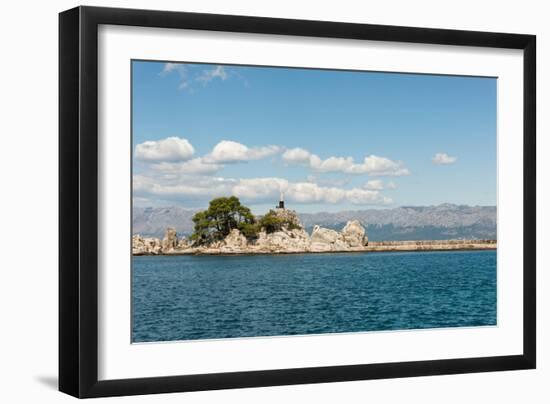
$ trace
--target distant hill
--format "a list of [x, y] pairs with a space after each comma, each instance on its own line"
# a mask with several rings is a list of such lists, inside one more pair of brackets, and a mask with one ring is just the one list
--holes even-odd
[[[308, 233], [316, 225], [341, 230], [348, 220], [356, 219], [366, 226], [369, 239], [373, 241], [414, 240], [429, 239], [433, 240], [456, 239], [496, 239], [496, 206], [474, 206], [447, 204], [442, 204], [437, 206], [413, 207], [402, 207], [390, 209], [374, 209], [351, 211], [308, 213], [298, 214]], [[192, 217], [198, 211], [175, 207], [163, 208], [134, 208], [133, 227], [133, 233], [148, 236], [162, 237], [166, 227], [170, 226], [175, 227], [179, 234], [186, 235], [190, 234], [193, 229]]]
[[177, 207], [169, 207], [155, 208], [147, 207], [145, 208], [133, 207], [133, 214], [132, 233], [150, 237], [163, 237], [166, 227], [174, 227], [179, 234], [184, 235], [192, 234], [193, 228], [192, 216], [199, 210], [194, 210]]
[[442, 204], [437, 206], [415, 207], [402, 207], [391, 209], [374, 209], [355, 211], [345, 211], [334, 213], [301, 214], [300, 217], [306, 229], [312, 228], [316, 223], [330, 228], [339, 229], [349, 220], [356, 219], [368, 226], [367, 231], [370, 240], [411, 240], [430, 239], [434, 240], [453, 239], [496, 239], [496, 206], [474, 206], [447, 204]]

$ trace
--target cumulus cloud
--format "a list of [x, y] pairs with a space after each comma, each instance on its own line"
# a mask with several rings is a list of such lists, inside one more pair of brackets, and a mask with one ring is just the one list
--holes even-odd
[[314, 155], [311, 160], [313, 168], [321, 172], [342, 172], [349, 173], [351, 169], [354, 165], [354, 160], [350, 157], [330, 157], [325, 160], [321, 160], [321, 159]]
[[364, 189], [371, 190], [379, 190], [377, 191], [386, 190], [393, 190], [397, 188], [397, 187], [395, 183], [391, 181], [387, 183], [385, 183], [381, 180], [377, 179], [378, 180], [370, 180], [366, 182], [363, 186]]
[[328, 203], [333, 204], [343, 202], [347, 202], [358, 205], [379, 205], [388, 204], [392, 202], [390, 198], [386, 198], [377, 191], [372, 191], [358, 188], [346, 189], [335, 187], [325, 187], [309, 182], [290, 182], [284, 179], [278, 178], [259, 178], [255, 179], [240, 180], [238, 185], [232, 188], [234, 195], [247, 199], [268, 198], [272, 199], [277, 197], [282, 190], [285, 194], [285, 198], [290, 202], [299, 203]]
[[405, 167], [401, 161], [394, 161], [387, 158], [374, 155], [371, 155], [364, 158], [363, 164], [355, 164], [350, 167], [348, 172], [354, 174], [368, 174], [372, 176], [402, 176], [409, 175], [410, 171]]
[[346, 185], [350, 183], [351, 181], [352, 180], [348, 177], [344, 178], [332, 178], [320, 177], [312, 175], [308, 175], [306, 179], [307, 179], [307, 182], [315, 183], [319, 185], [328, 186], [332, 186], [341, 187]]
[[433, 163], [439, 165], [447, 165], [455, 163], [457, 161], [457, 157], [451, 156], [450, 156], [446, 153], [436, 153], [432, 160]]
[[377, 205], [388, 204], [393, 201], [389, 198], [385, 197], [377, 191], [367, 190], [356, 188], [350, 189], [346, 189], [335, 187], [325, 187], [309, 182], [298, 182], [294, 183], [282, 178], [255, 178], [253, 179], [241, 179], [232, 189], [233, 194], [245, 200], [257, 200], [268, 201], [276, 199], [281, 191], [285, 192], [285, 197], [289, 202], [300, 203], [328, 203], [333, 204], [344, 202], [361, 205]]
[[224, 165], [213, 163], [208, 163], [201, 157], [182, 162], [161, 162], [151, 165], [153, 169], [161, 172], [179, 174], [200, 174], [202, 175], [213, 174], [222, 169]]
[[391, 198], [382, 195], [377, 191], [373, 191], [354, 188], [346, 192], [346, 199], [350, 202], [357, 205], [387, 205], [393, 202]]
[[347, 193], [352, 191], [347, 191], [341, 188], [333, 187], [323, 187], [313, 183], [295, 183], [290, 185], [285, 193], [288, 197], [289, 200], [299, 203], [329, 203], [333, 204], [344, 201], [346, 199]]
[[135, 157], [140, 160], [147, 161], [184, 161], [190, 159], [193, 155], [195, 151], [193, 147], [187, 139], [176, 137], [170, 137], [156, 141], [147, 141], [137, 145], [135, 148]]
[[364, 186], [365, 189], [372, 190], [383, 190], [384, 188], [384, 184], [382, 180], [369, 180]]
[[281, 152], [283, 148], [273, 145], [258, 147], [249, 147], [243, 144], [237, 142], [225, 140], [218, 143], [208, 155], [201, 157], [192, 158], [195, 152], [194, 148], [187, 139], [176, 137], [169, 137], [156, 141], [148, 141], [138, 144], [135, 148], [135, 155], [136, 159], [146, 162], [151, 163], [151, 167], [156, 170], [168, 172], [211, 174], [216, 172], [223, 168], [223, 164], [230, 163], [244, 162], [263, 159]]
[[285, 151], [282, 156], [283, 160], [288, 163], [293, 164], [303, 164], [307, 165], [311, 164], [310, 159], [312, 155], [309, 151], [301, 148], [294, 148]]
[[272, 202], [278, 198], [281, 191], [285, 192], [285, 197], [290, 203], [301, 204], [334, 204], [343, 203], [359, 205], [384, 205], [392, 203], [392, 199], [382, 195], [381, 190], [395, 188], [393, 183], [386, 184], [381, 180], [370, 180], [362, 187], [346, 188], [350, 178], [319, 178], [310, 175], [307, 180], [293, 182], [283, 178], [274, 177], [254, 178], [226, 178], [214, 176], [228, 164], [263, 159], [283, 152], [283, 160], [290, 164], [298, 164], [307, 166], [319, 173], [343, 173], [348, 174], [367, 173], [371, 175], [404, 175], [409, 172], [401, 163], [377, 156], [367, 156], [362, 163], [355, 163], [352, 157], [330, 157], [324, 160], [304, 149], [297, 148], [284, 151], [283, 147], [274, 145], [255, 147], [250, 147], [234, 141], [224, 140], [215, 145], [209, 154], [194, 158], [195, 149], [185, 138], [171, 137], [157, 141], [148, 141], [137, 145], [135, 149], [136, 158], [146, 163], [147, 172], [139, 172], [134, 175], [134, 194], [137, 198], [152, 199], [167, 201], [192, 201], [197, 204], [204, 204], [211, 198], [219, 196], [235, 195], [247, 203], [257, 203]]
[[306, 166], [318, 172], [340, 172], [350, 174], [368, 174], [374, 176], [401, 176], [410, 174], [409, 170], [405, 167], [401, 161], [394, 161], [387, 158], [373, 155], [366, 156], [362, 163], [357, 164], [352, 157], [337, 157], [333, 156], [323, 160], [319, 156], [301, 148], [293, 148], [285, 151], [282, 156], [283, 160], [288, 164], [301, 165]]
[[205, 161], [216, 163], [229, 163], [242, 162], [254, 160], [259, 160], [281, 152], [281, 147], [273, 145], [261, 147], [250, 147], [234, 141], [223, 140], [217, 144], [209, 155], [205, 157]]
[[266, 178], [239, 179], [238, 184], [233, 187], [232, 192], [237, 197], [249, 200], [271, 200], [277, 197], [281, 191], [285, 191], [289, 188], [289, 183], [286, 179], [276, 178]]
[[212, 197], [227, 195], [231, 193], [232, 188], [236, 181], [232, 179], [217, 177], [192, 175], [188, 176], [160, 175], [153, 176], [148, 175], [137, 174], [133, 176], [133, 187], [134, 195], [140, 197], [153, 196], [168, 199], [190, 198], [192, 199], [201, 198], [208, 199]]
[[327, 203], [331, 204], [348, 203], [359, 205], [386, 205], [392, 203], [392, 199], [382, 195], [379, 191], [356, 188], [346, 189], [335, 187], [324, 187], [310, 182], [291, 182], [286, 179], [274, 177], [259, 178], [237, 179], [195, 175], [180, 176], [176, 175], [168, 175], [148, 176], [135, 174], [133, 184], [135, 197], [157, 197], [165, 200], [176, 199], [194, 200], [201, 199], [205, 203], [211, 198], [219, 196], [235, 195], [247, 203], [257, 203], [272, 202], [276, 200], [282, 190], [285, 194], [285, 199], [290, 203], [300, 204], [315, 203]]

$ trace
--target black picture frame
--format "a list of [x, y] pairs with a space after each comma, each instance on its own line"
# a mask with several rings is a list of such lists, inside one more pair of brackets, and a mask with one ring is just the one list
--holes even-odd
[[[536, 127], [536, 37], [532, 35], [481, 32], [270, 18], [110, 8], [78, 7], [59, 14], [59, 290], [59, 391], [81, 398], [283, 385], [495, 371], [536, 368]], [[100, 24], [218, 31], [350, 39], [518, 49], [523, 50], [524, 69], [523, 86], [523, 137], [524, 145], [523, 168], [524, 191], [523, 268], [523, 354], [519, 355], [472, 358], [255, 371], [98, 381], [98, 372], [98, 67], [98, 28]]]

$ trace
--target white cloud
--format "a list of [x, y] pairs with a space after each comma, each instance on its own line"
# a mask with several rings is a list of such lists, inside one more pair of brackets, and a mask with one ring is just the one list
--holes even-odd
[[273, 145], [261, 147], [250, 147], [234, 141], [223, 140], [217, 144], [209, 155], [205, 157], [205, 161], [216, 163], [227, 163], [244, 162], [254, 160], [259, 160], [281, 152], [281, 147]]
[[193, 155], [195, 151], [193, 147], [187, 139], [176, 137], [170, 137], [156, 141], [147, 141], [137, 145], [135, 148], [135, 157], [140, 160], [147, 161], [184, 161], [190, 159]]
[[332, 204], [342, 202], [346, 197], [346, 193], [349, 192], [341, 188], [331, 187], [322, 187], [316, 184], [310, 183], [295, 183], [290, 185], [288, 190], [285, 193], [289, 200], [299, 203], [321, 203], [323, 202]]
[[369, 180], [364, 186], [365, 189], [372, 190], [382, 190], [384, 189], [384, 185], [382, 180]]
[[391, 181], [387, 183], [385, 183], [381, 180], [377, 179], [378, 180], [371, 180], [367, 181], [367, 183], [363, 185], [363, 188], [369, 190], [379, 190], [377, 191], [386, 190], [392, 190], [397, 189], [397, 187], [395, 183]]
[[237, 185], [232, 188], [232, 194], [240, 198], [251, 200], [272, 200], [278, 197], [280, 192], [288, 189], [289, 183], [286, 179], [276, 178], [254, 178], [250, 179], [240, 179]]
[[222, 169], [223, 165], [212, 163], [205, 162], [203, 158], [199, 157], [187, 161], [181, 162], [162, 162], [154, 164], [151, 167], [156, 170], [161, 172], [179, 174], [202, 174], [200, 175], [212, 174]]
[[[210, 69], [204, 69], [197, 73], [196, 66], [192, 66], [181, 63], [165, 63], [160, 73], [161, 76], [166, 76], [175, 73], [179, 76], [179, 83], [178, 85], [179, 89], [186, 90], [194, 93], [194, 84], [200, 83], [204, 86], [213, 80], [217, 78], [224, 81], [230, 77], [228, 70], [222, 66], [216, 66]], [[238, 77], [242, 79], [240, 75]]]
[[218, 143], [209, 155], [192, 158], [195, 152], [194, 148], [186, 139], [175, 137], [170, 137], [156, 141], [147, 141], [137, 145], [134, 150], [136, 159], [146, 162], [153, 171], [166, 174], [188, 174], [211, 175], [223, 169], [225, 163], [231, 163], [244, 162], [266, 158], [282, 151], [281, 147], [272, 145], [261, 147], [248, 147], [239, 143], [225, 140]]
[[315, 183], [319, 185], [326, 186], [334, 186], [341, 187], [346, 185], [350, 183], [351, 181], [349, 177], [343, 178], [333, 178], [319, 177], [312, 175], [308, 175], [306, 178], [307, 182]]
[[[307, 166], [316, 170], [321, 171], [320, 168], [322, 166], [323, 162], [320, 157], [312, 153], [307, 150], [300, 148], [294, 148], [285, 151], [282, 156], [283, 160], [287, 163], [291, 165], [302, 165]], [[332, 165], [337, 162], [332, 162], [328, 165]]]
[[[164, 200], [193, 201], [198, 204], [203, 204], [213, 197], [228, 195], [235, 195], [247, 203], [271, 202], [276, 200], [282, 190], [289, 203], [301, 204], [314, 203], [370, 205], [383, 205], [392, 203], [392, 199], [380, 194], [381, 190], [392, 187], [391, 182], [386, 186], [382, 180], [370, 180], [361, 188], [344, 188], [350, 179], [319, 179], [311, 175], [307, 181], [292, 182], [283, 178], [271, 177], [242, 179], [214, 177], [215, 173], [223, 168], [225, 164], [258, 160], [283, 152], [282, 147], [273, 145], [258, 147], [250, 147], [234, 141], [224, 140], [215, 145], [211, 152], [205, 156], [193, 158], [194, 152], [192, 145], [185, 139], [173, 137], [155, 141], [149, 141], [137, 145], [135, 151], [136, 158], [149, 163], [147, 174], [135, 174], [134, 179], [135, 197]], [[297, 148], [284, 151], [283, 158], [287, 163], [305, 165], [321, 173], [367, 173], [371, 175], [403, 175], [405, 169], [401, 164], [382, 157], [367, 156], [362, 164], [356, 164], [351, 157], [330, 157], [324, 160], [306, 150]]]
[[374, 204], [379, 205], [386, 205], [392, 203], [392, 199], [388, 197], [381, 195], [378, 191], [366, 190], [355, 188], [346, 192], [346, 199], [350, 202], [354, 204], [361, 205], [370, 205]]
[[336, 187], [325, 187], [309, 182], [304, 182], [292, 183], [285, 179], [277, 178], [256, 178], [252, 179], [242, 179], [232, 189], [233, 194], [245, 200], [258, 200], [265, 201], [276, 200], [282, 190], [285, 194], [286, 201], [297, 203], [328, 203], [333, 204], [343, 202], [362, 205], [378, 205], [391, 203], [391, 199], [383, 196], [378, 191], [374, 191], [355, 188], [349, 190]]
[[224, 67], [222, 66], [215, 66], [217, 67], [211, 69], [205, 70], [197, 77], [197, 81], [199, 81], [205, 84], [216, 78], [220, 78], [222, 81], [227, 79], [228, 78], [228, 74]]
[[457, 161], [457, 157], [451, 156], [450, 156], [446, 153], [436, 153], [432, 160], [433, 163], [439, 165], [447, 165], [455, 163]]
[[283, 160], [288, 163], [293, 164], [304, 164], [309, 165], [310, 161], [311, 153], [305, 149], [299, 148], [294, 148], [285, 151], [282, 156]]
[[350, 157], [330, 157], [325, 160], [317, 159], [315, 155], [311, 160], [313, 168], [321, 172], [343, 172], [348, 173], [351, 168], [354, 164], [354, 160]]
[[191, 81], [188, 70], [184, 64], [176, 63], [164, 63], [163, 69], [160, 73], [161, 76], [165, 76], [170, 74], [175, 71], [179, 76], [179, 86], [178, 84], [179, 89], [186, 89], [190, 87]]
[[350, 174], [368, 174], [372, 176], [401, 176], [410, 174], [409, 170], [399, 161], [393, 161], [387, 158], [373, 155], [365, 157], [363, 163], [359, 164], [355, 164], [353, 157], [330, 157], [324, 160], [315, 154], [301, 148], [294, 148], [286, 151], [282, 156], [283, 160], [289, 164], [303, 165], [319, 172], [340, 172]]
[[166, 174], [151, 176], [136, 174], [133, 181], [134, 195], [141, 198], [149, 198], [154, 197], [166, 200], [201, 200], [204, 205], [213, 197], [235, 195], [246, 203], [255, 203], [272, 202], [277, 200], [281, 191], [285, 192], [285, 199], [290, 203], [298, 204], [317, 203], [327, 203], [331, 204], [348, 203], [359, 205], [385, 205], [392, 202], [391, 198], [385, 197], [378, 191], [357, 188], [347, 189], [335, 187], [324, 187], [313, 183], [303, 182], [294, 183], [282, 178], [270, 177], [262, 178], [237, 179], [195, 175], [180, 175]]
[[149, 176], [137, 174], [133, 176], [133, 190], [135, 195], [140, 197], [149, 196], [155, 196], [167, 199], [192, 198], [192, 199], [199, 198], [210, 199], [211, 197], [220, 196], [231, 194], [232, 187], [236, 182], [235, 180], [217, 177], [191, 175], [187, 176], [177, 176], [169, 175]]
[[363, 164], [354, 164], [349, 168], [348, 172], [354, 174], [368, 174], [372, 176], [400, 176], [409, 175], [410, 171], [405, 167], [401, 161], [393, 161], [387, 158], [371, 155], [364, 158]]
[[167, 74], [176, 70], [181, 69], [185, 70], [184, 66], [180, 64], [176, 63], [165, 63], [165, 64], [161, 73], [162, 74]]

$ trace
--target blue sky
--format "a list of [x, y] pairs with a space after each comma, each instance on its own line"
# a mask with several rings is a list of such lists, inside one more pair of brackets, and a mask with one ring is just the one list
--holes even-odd
[[212, 197], [235, 194], [257, 213], [262, 213], [277, 202], [280, 191], [284, 191], [287, 205], [301, 212], [329, 211], [449, 203], [476, 205], [495, 205], [496, 199], [496, 78], [487, 78], [240, 66], [133, 61], [133, 136], [134, 204], [138, 206], [163, 206], [204, 207]]

